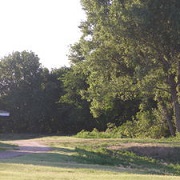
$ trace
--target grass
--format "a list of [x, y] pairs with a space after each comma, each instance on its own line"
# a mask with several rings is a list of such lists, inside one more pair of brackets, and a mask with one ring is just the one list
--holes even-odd
[[63, 168], [38, 166], [31, 165], [27, 165], [25, 166], [20, 164], [16, 165], [6, 164], [4, 168], [7, 169], [2, 172], [2, 170], [0, 171], [0, 175], [1, 179], [12, 180], [50, 180], [54, 179], [69, 180], [89, 180], [100, 179], [107, 180], [111, 179], [116, 180], [131, 180], [129, 179], [137, 180], [141, 180], [145, 179], [150, 180], [175, 180], [179, 178], [177, 177], [160, 176], [144, 175], [130, 174], [122, 172], [111, 172], [93, 169], [79, 168], [74, 168], [76, 167], [71, 168], [67, 168], [67, 167]]
[[[137, 139], [83, 139], [72, 137], [67, 137], [54, 136], [50, 137], [33, 138], [34, 141], [40, 141], [52, 147], [53, 151], [47, 153], [37, 154], [31, 154], [10, 159], [5, 159], [0, 161], [0, 179], [13, 180], [51, 180], [57, 180], [61, 179], [66, 180], [77, 180], [81, 179], [86, 180], [100, 179], [107, 180], [111, 179], [116, 180], [128, 180], [132, 179], [137, 180], [145, 179], [158, 180], [172, 180], [180, 179], [180, 161], [176, 162], [173, 159], [168, 162], [164, 159], [160, 159], [152, 157], [143, 156], [126, 149], [110, 148], [113, 147], [118, 147], [121, 145], [126, 146], [132, 143], [139, 143], [143, 146], [144, 143], [152, 143], [152, 145], [164, 145], [171, 148], [179, 148], [180, 144], [177, 142], [163, 140], [156, 141], [151, 139], [147, 140]], [[10, 143], [6, 137], [3, 141], [0, 142], [0, 147]], [[9, 145], [10, 148], [14, 148], [14, 146]]]
[[12, 145], [7, 143], [1, 143], [0, 141], [0, 151], [3, 151], [11, 149], [15, 149], [17, 146], [16, 145]]

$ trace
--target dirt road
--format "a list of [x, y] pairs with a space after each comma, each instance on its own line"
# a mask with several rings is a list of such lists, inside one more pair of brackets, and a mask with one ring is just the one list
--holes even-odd
[[0, 152], [0, 159], [6, 159], [15, 157], [24, 155], [28, 154], [37, 153], [44, 153], [51, 150], [51, 148], [37, 141], [33, 141], [32, 139], [30, 140], [23, 140], [11, 141], [12, 144], [17, 145], [18, 145], [18, 147], [12, 150], [9, 150]]

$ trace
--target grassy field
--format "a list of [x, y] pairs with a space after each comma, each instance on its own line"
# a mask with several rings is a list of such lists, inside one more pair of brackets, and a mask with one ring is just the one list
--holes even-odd
[[[178, 153], [180, 153], [180, 144], [178, 141], [168, 140], [164, 140], [156, 141], [152, 140], [124, 139], [83, 139], [72, 137], [66, 137], [56, 136], [36, 138], [35, 137], [23, 136], [23, 138], [30, 138], [34, 141], [37, 141], [52, 147], [52, 151], [39, 154], [29, 154], [27, 155], [9, 159], [0, 159], [0, 179], [4, 180], [60, 180], [58, 179], [67, 180], [92, 180], [96, 179], [109, 180], [109, 179], [116, 180], [139, 180], [143, 179], [156, 180], [173, 180], [180, 179], [180, 157]], [[1, 136], [0, 147], [1, 151], [17, 147], [12, 145], [12, 140], [21, 139], [22, 136]]]

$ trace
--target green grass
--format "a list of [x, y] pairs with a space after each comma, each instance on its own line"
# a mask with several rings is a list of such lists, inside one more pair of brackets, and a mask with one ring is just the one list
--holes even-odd
[[12, 145], [7, 143], [1, 143], [0, 141], [0, 151], [8, 150], [13, 149], [17, 147], [16, 145]]
[[14, 164], [15, 165], [9, 164], [5, 164], [2, 171], [0, 167], [0, 177], [1, 179], [10, 180], [60, 180], [92, 180], [96, 179], [103, 180], [111, 180], [109, 179], [118, 180], [145, 180], [143, 179], [150, 180], [174, 180], [179, 179], [178, 177], [166, 176], [146, 175], [130, 174], [123, 172], [114, 172], [102, 170], [97, 170], [96, 167], [92, 167], [91, 169], [87, 168], [80, 167], [76, 167], [76, 165], [73, 165], [75, 166], [70, 168], [64, 167], [52, 167], [36, 166], [32, 165]]
[[[53, 151], [47, 153], [37, 154], [31, 154], [10, 159], [0, 160], [0, 179], [13, 180], [50, 180], [57, 180], [61, 179], [66, 180], [80, 180], [78, 179], [89, 180], [100, 179], [107, 180], [111, 179], [116, 180], [139, 180], [143, 179], [156, 180], [173, 180], [180, 179], [180, 166], [179, 161], [175, 163], [173, 159], [167, 163], [166, 159], [160, 159], [151, 157], [141, 156], [127, 149], [120, 150], [108, 148], [113, 146], [126, 145], [130, 143], [139, 143], [143, 144], [148, 142], [154, 144], [158, 143], [173, 148], [178, 148], [180, 144], [177, 142], [167, 140], [156, 141], [151, 139], [147, 140], [139, 139], [83, 139], [72, 137], [51, 136], [53, 137], [34, 138], [33, 140], [38, 140], [52, 147]], [[0, 146], [12, 142], [5, 138], [5, 140], [0, 142]]]

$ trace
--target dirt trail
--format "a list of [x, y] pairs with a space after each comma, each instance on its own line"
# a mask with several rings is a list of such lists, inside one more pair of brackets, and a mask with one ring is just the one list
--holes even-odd
[[13, 150], [9, 150], [1, 152], [0, 153], [0, 159], [6, 159], [15, 157], [24, 155], [28, 154], [39, 153], [43, 153], [47, 152], [51, 150], [51, 148], [37, 141], [29, 140], [19, 140], [15, 141], [11, 141], [12, 144], [17, 145], [19, 146], [17, 148]]

